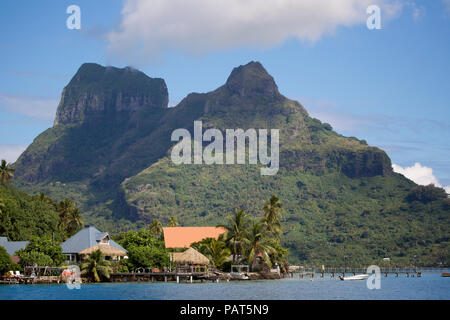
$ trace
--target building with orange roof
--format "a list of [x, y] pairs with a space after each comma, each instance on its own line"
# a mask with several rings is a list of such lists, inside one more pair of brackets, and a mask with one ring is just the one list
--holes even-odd
[[223, 228], [211, 227], [164, 227], [163, 230], [165, 245], [166, 248], [189, 248], [191, 244], [208, 238], [213, 238], [217, 240], [221, 234], [225, 233], [227, 231]]

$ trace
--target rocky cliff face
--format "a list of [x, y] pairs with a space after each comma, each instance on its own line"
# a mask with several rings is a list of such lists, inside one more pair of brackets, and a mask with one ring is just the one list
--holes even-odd
[[104, 67], [97, 64], [87, 63], [81, 66], [78, 71], [63, 91], [60, 103], [58, 107], [54, 125], [62, 124], [79, 123], [94, 118], [100, 117], [101, 121], [107, 119], [113, 119], [117, 120], [130, 117], [134, 113], [147, 109], [156, 109], [166, 108], [168, 104], [168, 92], [164, 79], [152, 79], [141, 72], [132, 68], [128, 67], [121, 69], [110, 67]]
[[257, 97], [265, 97], [274, 99], [281, 98], [281, 94], [279, 93], [278, 88], [273, 78], [259, 62], [253, 62], [253, 61], [245, 65], [234, 68], [226, 82], [226, 87], [231, 95], [235, 94], [242, 98], [251, 99]]
[[[126, 218], [136, 220], [141, 219], [139, 212], [149, 213], [144, 209], [134, 210], [138, 203], [124, 196], [123, 192], [136, 192], [135, 198], [144, 204], [149, 199], [146, 190], [127, 186], [148, 185], [155, 179], [152, 175], [142, 177], [140, 173], [167, 159], [172, 145], [170, 138], [172, 131], [178, 128], [192, 129], [194, 121], [201, 119], [205, 127], [211, 127], [223, 130], [227, 128], [275, 128], [280, 130], [280, 176], [289, 176], [299, 173], [321, 175], [331, 172], [342, 174], [351, 179], [388, 175], [392, 172], [390, 160], [382, 150], [368, 146], [357, 139], [343, 137], [332, 130], [331, 126], [311, 117], [300, 103], [288, 99], [281, 94], [273, 78], [259, 62], [251, 62], [233, 69], [224, 85], [208, 93], [189, 95], [175, 108], [167, 108], [168, 94], [164, 80], [151, 78], [139, 71], [129, 68], [120, 69], [92, 64], [83, 64], [69, 83], [64, 89], [53, 127], [42, 133], [19, 158], [16, 164], [18, 184], [30, 191], [33, 185], [46, 185], [50, 193], [61, 194], [62, 184], [78, 196], [89, 211], [94, 202], [104, 209], [107, 203], [113, 203], [116, 211]], [[235, 174], [240, 176], [248, 174], [240, 167], [239, 171], [225, 171], [221, 174], [231, 177]], [[195, 166], [193, 176], [199, 175], [210, 167]], [[159, 170], [157, 176], [165, 176], [164, 181], [170, 180], [165, 170]], [[273, 183], [261, 181], [261, 185], [272, 189]], [[121, 184], [124, 180], [131, 181], [123, 190]], [[83, 197], [87, 194], [91, 196], [89, 200]], [[210, 198], [201, 201], [208, 204]], [[177, 187], [178, 180], [172, 183]]]

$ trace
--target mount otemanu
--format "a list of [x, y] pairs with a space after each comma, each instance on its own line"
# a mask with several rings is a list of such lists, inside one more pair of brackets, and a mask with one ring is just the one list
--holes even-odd
[[[57, 200], [71, 197], [83, 210], [86, 222], [95, 224], [98, 228], [112, 232], [145, 226], [156, 217], [165, 222], [173, 215], [184, 226], [212, 226], [225, 222], [226, 216], [238, 208], [245, 208], [254, 215], [261, 215], [262, 202], [275, 193], [283, 203], [283, 243], [290, 248], [290, 262], [315, 262], [342, 265], [344, 255], [349, 259], [345, 263], [369, 263], [389, 256], [393, 262], [412, 263], [413, 257], [424, 264], [435, 264], [449, 260], [450, 203], [442, 189], [431, 187], [421, 187], [401, 175], [392, 172], [391, 161], [385, 152], [353, 137], [345, 137], [333, 131], [331, 126], [309, 116], [303, 105], [281, 95], [274, 80], [257, 61], [233, 69], [224, 85], [209, 93], [191, 93], [175, 107], [168, 108], [168, 91], [164, 80], [149, 77], [143, 73], [129, 67], [121, 69], [90, 63], [83, 64], [63, 91], [53, 126], [39, 135], [15, 163], [17, 187], [29, 193], [44, 192]], [[175, 165], [170, 159], [172, 146], [171, 133], [177, 128], [187, 128], [192, 135], [194, 121], [202, 121], [203, 129], [214, 128], [223, 131], [229, 128], [279, 129], [279, 172], [272, 176], [260, 176], [260, 164], [230, 165]]]

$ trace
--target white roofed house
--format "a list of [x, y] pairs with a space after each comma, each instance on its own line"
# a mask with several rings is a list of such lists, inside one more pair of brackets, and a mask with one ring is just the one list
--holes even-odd
[[73, 236], [61, 244], [62, 249], [62, 253], [66, 255], [69, 262], [77, 262], [83, 260], [85, 256], [90, 254], [98, 249], [102, 252], [107, 260], [119, 260], [127, 254], [127, 250], [122, 247], [111, 239], [109, 234], [106, 232], [102, 232], [92, 226], [85, 226], [85, 228], [81, 230]]

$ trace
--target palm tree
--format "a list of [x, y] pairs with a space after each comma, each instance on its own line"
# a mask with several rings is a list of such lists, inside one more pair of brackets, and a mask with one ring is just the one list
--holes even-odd
[[11, 165], [6, 163], [6, 160], [1, 160], [0, 171], [0, 177], [1, 183], [2, 185], [6, 185], [14, 176], [14, 174], [15, 170], [11, 167]]
[[162, 233], [162, 224], [159, 219], [154, 219], [151, 223], [149, 227], [150, 230], [153, 234], [157, 235]]
[[69, 234], [69, 236], [71, 236], [80, 230], [83, 225], [83, 219], [80, 210], [77, 208], [73, 208], [75, 209], [71, 210], [67, 218], [66, 222], [67, 226], [67, 230]]
[[174, 217], [170, 217], [169, 222], [169, 227], [177, 227], [179, 224], [176, 218]]
[[269, 254], [274, 253], [274, 249], [271, 245], [270, 235], [265, 225], [264, 221], [252, 221], [248, 237], [245, 241], [247, 246], [247, 258], [253, 269], [256, 264], [257, 258], [261, 257], [270, 268], [271, 264]]
[[86, 274], [90, 276], [94, 280], [99, 283], [102, 277], [109, 279], [112, 269], [109, 261], [104, 260], [102, 252], [98, 249], [86, 257], [86, 261], [80, 265], [81, 270], [81, 274]]
[[268, 230], [273, 236], [280, 237], [281, 235], [281, 225], [282, 213], [281, 213], [283, 209], [279, 200], [278, 196], [273, 195], [269, 200], [265, 202], [263, 208], [264, 218], [264, 222]]
[[5, 207], [5, 205], [1, 197], [0, 198], [0, 215], [1, 215], [3, 211], [2, 211]]
[[200, 246], [200, 251], [208, 257], [212, 263], [215, 268], [221, 267], [225, 262], [229, 261], [231, 252], [229, 248], [226, 247], [226, 242], [212, 238], [205, 243]]
[[245, 213], [245, 210], [236, 210], [234, 217], [228, 214], [228, 225], [219, 225], [216, 227], [221, 227], [226, 229], [225, 241], [229, 246], [233, 255], [233, 263], [236, 263], [238, 256], [243, 256], [244, 247], [244, 243], [247, 236], [247, 228], [249, 220], [249, 215]]
[[59, 215], [59, 226], [61, 227], [67, 224], [69, 217], [71, 213], [75, 208], [75, 206], [71, 199], [66, 199], [62, 201], [61, 201], [56, 205], [56, 209]]
[[44, 193], [41, 193], [37, 195], [37, 197], [41, 202], [46, 203], [50, 205], [51, 205], [56, 208], [56, 206], [57, 204], [48, 196]]

